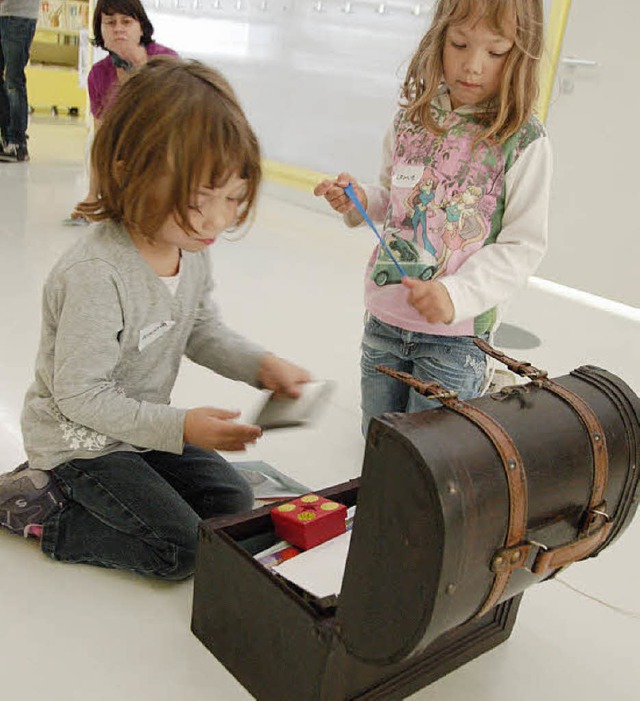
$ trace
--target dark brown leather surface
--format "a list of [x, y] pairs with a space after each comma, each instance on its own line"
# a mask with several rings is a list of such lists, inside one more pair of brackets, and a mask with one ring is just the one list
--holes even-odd
[[[347, 649], [354, 655], [382, 663], [421, 653], [438, 635], [535, 584], [571, 562], [598, 553], [630, 521], [638, 475], [633, 466], [638, 444], [638, 399], [618, 377], [608, 375], [608, 392], [584, 378], [603, 371], [587, 370], [552, 380], [524, 363], [533, 377], [554, 384], [553, 392], [539, 382], [519, 387], [511, 394], [479, 398], [466, 403], [471, 409], [453, 406], [457, 398], [433, 384], [427, 391], [440, 397], [444, 407], [410, 415], [388, 414], [374, 421], [369, 434], [361, 490], [367, 516], [356, 521], [339, 613]], [[505, 465], [511, 459], [526, 472], [526, 489], [514, 488]], [[524, 515], [526, 526], [518, 532], [510, 526]], [[404, 517], [394, 521], [393, 513], [403, 504]], [[389, 607], [376, 611], [375, 602], [388, 601]], [[379, 540], [394, 545], [381, 549]], [[407, 617], [396, 615], [397, 610], [407, 611]]]

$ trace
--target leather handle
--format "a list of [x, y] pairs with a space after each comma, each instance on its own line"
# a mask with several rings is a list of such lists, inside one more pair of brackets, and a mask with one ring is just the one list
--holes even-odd
[[610, 533], [613, 525], [611, 521], [606, 521], [595, 531], [589, 535], [577, 539], [567, 544], [539, 552], [531, 568], [532, 573], [542, 577], [548, 577], [552, 572], [575, 562], [586, 558], [603, 545]]

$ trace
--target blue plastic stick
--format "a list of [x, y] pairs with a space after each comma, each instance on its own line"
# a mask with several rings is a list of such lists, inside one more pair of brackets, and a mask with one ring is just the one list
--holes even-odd
[[351, 183], [343, 189], [345, 193], [353, 203], [359, 213], [364, 219], [373, 231], [380, 242], [380, 243], [395, 265], [402, 277], [408, 277], [407, 274], [391, 251], [381, 235], [380, 235], [365, 209], [359, 200], [355, 192]]

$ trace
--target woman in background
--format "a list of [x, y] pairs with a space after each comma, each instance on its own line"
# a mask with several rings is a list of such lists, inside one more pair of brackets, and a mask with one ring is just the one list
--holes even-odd
[[[177, 56], [176, 52], [153, 41], [153, 27], [140, 0], [97, 0], [93, 21], [94, 45], [109, 52], [108, 56], [96, 63], [92, 68], [88, 77], [88, 86], [91, 110], [94, 120], [94, 134], [99, 129], [105, 112], [110, 107], [118, 93], [120, 88], [131, 72], [146, 64], [149, 57], [164, 54]], [[84, 200], [85, 203], [95, 201], [97, 196], [94, 167], [90, 164], [90, 182], [89, 191]], [[71, 220], [87, 221], [76, 208], [71, 215]]]

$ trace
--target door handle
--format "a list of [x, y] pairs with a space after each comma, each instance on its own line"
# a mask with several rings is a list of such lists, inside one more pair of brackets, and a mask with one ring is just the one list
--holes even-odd
[[593, 69], [600, 65], [596, 60], [582, 59], [570, 56], [568, 57], [561, 57], [560, 61], [561, 67], [565, 68], [565, 71], [559, 71], [559, 86], [561, 95], [569, 95], [573, 93], [575, 88], [575, 81], [577, 77], [576, 70], [584, 68]]
[[561, 63], [567, 66], [576, 67], [595, 67], [599, 65], [597, 61], [585, 59], [581, 59], [572, 57], [561, 57]]

